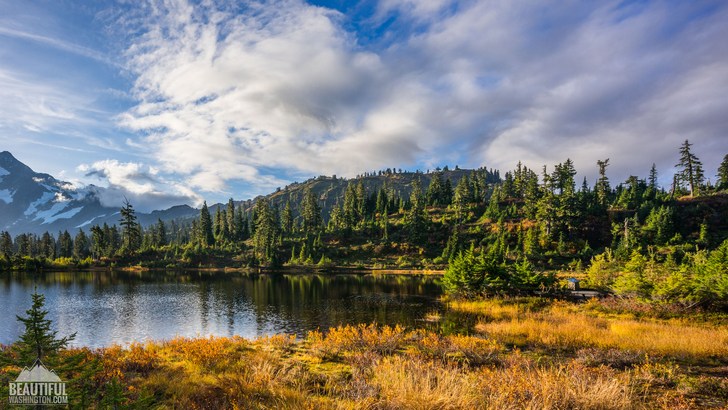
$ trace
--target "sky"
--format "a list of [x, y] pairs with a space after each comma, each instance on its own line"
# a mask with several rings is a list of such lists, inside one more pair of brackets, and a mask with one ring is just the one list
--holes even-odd
[[116, 207], [125, 195], [143, 211], [185, 203], [195, 205], [250, 198], [317, 175], [354, 176], [368, 171], [395, 168], [427, 170], [442, 167], [513, 169], [519, 160], [536, 171], [572, 158], [581, 177], [593, 184], [597, 171], [596, 160], [610, 158], [607, 175], [614, 186], [631, 175], [646, 177], [653, 162], [665, 187], [671, 182], [680, 144], [688, 138], [711, 180], [728, 149], [728, 1], [530, 1], [384, 0], [162, 1], [0, 0], [0, 150], [7, 150], [35, 170], [81, 186], [91, 184], [108, 188], [101, 201]]

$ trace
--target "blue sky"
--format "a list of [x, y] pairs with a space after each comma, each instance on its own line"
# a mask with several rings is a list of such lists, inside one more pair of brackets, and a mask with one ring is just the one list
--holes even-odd
[[728, 149], [728, 3], [721, 1], [555, 1], [345, 0], [236, 2], [216, 1], [0, 1], [0, 146], [36, 170], [82, 185], [94, 184], [111, 188], [104, 200], [112, 206], [125, 194], [145, 210], [178, 204], [246, 199], [319, 174], [351, 175], [391, 167], [426, 170], [438, 166], [513, 168], [519, 159], [535, 170], [571, 158], [582, 175], [593, 181], [597, 159], [610, 158], [609, 176], [614, 185], [631, 175], [646, 176], [654, 161], [665, 185], [670, 182], [680, 143], [689, 138], [711, 178]]

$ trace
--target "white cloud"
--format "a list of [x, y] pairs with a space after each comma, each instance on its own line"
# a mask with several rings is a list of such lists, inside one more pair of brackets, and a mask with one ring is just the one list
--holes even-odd
[[0, 36], [8, 36], [39, 43], [88, 58], [93, 59], [106, 64], [113, 65], [115, 64], [106, 56], [98, 51], [62, 40], [57, 38], [53, 38], [33, 33], [28, 32], [14, 28], [0, 25]]
[[107, 129], [109, 113], [99, 110], [95, 105], [94, 96], [77, 90], [73, 86], [54, 79], [42, 78], [0, 66], [0, 127], [3, 131], [1, 137], [49, 147], [80, 152], [91, 152], [88, 148], [99, 148], [111, 150], [119, 150], [115, 142], [108, 137], [99, 136], [99, 129]]
[[432, 20], [440, 15], [445, 8], [454, 2], [451, 0], [380, 0], [378, 7], [379, 19], [385, 18], [383, 16], [393, 11], [400, 11], [405, 17], [410, 17], [417, 21], [425, 21]]
[[138, 210], [145, 212], [166, 208], [184, 203], [194, 206], [202, 204], [202, 198], [188, 186], [162, 178], [156, 168], [133, 162], [120, 162], [116, 160], [104, 160], [88, 164], [83, 164], [78, 167], [79, 172], [85, 173], [87, 177], [95, 176], [102, 181], [102, 187], [96, 189], [96, 193], [102, 205], [109, 207], [117, 207], [127, 198]]
[[594, 174], [596, 159], [610, 157], [614, 170], [645, 175], [653, 160], [663, 169], [673, 166], [680, 141], [689, 137], [709, 170], [716, 166], [726, 151], [728, 99], [723, 96], [728, 70], [726, 7], [700, 13], [700, 4], [643, 4], [556, 2], [468, 1], [454, 6], [448, 1], [381, 1], [378, 13], [397, 12], [403, 20], [418, 21], [418, 27], [396, 42], [383, 33], [387, 45], [362, 46], [354, 33], [344, 30], [346, 16], [295, 0], [256, 2], [240, 6], [207, 2], [196, 6], [180, 0], [150, 3], [138, 25], [145, 32], [128, 47], [128, 67], [136, 76], [134, 95], [139, 103], [118, 118], [122, 125], [145, 136], [129, 145], [147, 146], [163, 172], [183, 175], [191, 186], [209, 191], [224, 191], [228, 180], [243, 180], [260, 189], [281, 184], [267, 169], [347, 175], [384, 167], [442, 163], [443, 159], [461, 161], [459, 165], [510, 168], [520, 159], [532, 167], [574, 159], [579, 169]]

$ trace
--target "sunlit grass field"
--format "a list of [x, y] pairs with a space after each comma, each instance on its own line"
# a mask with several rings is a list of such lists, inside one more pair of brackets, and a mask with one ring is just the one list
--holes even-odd
[[121, 385], [115, 399], [120, 405], [142, 404], [157, 408], [363, 409], [545, 409], [720, 408], [728, 403], [728, 383], [725, 378], [728, 352], [728, 329], [723, 325], [697, 324], [682, 320], [640, 320], [596, 314], [582, 307], [565, 303], [491, 301], [450, 301], [450, 310], [479, 314], [481, 318], [476, 334], [444, 336], [434, 332], [373, 325], [345, 326], [322, 332], [311, 332], [303, 339], [282, 335], [252, 340], [233, 338], [174, 339], [169, 341], [108, 348], [96, 352], [103, 362], [104, 372], [97, 377], [100, 385]]
[[480, 319], [475, 329], [483, 335], [508, 345], [521, 346], [538, 346], [570, 350], [584, 348], [617, 349], [653, 356], [666, 357], [696, 362], [728, 357], [728, 326], [709, 321], [703, 322], [688, 317], [668, 319], [634, 318], [629, 315], [605, 314], [590, 308], [589, 304], [581, 305], [565, 302], [552, 302], [535, 299], [490, 299], [473, 301], [450, 301], [450, 309], [479, 315]]

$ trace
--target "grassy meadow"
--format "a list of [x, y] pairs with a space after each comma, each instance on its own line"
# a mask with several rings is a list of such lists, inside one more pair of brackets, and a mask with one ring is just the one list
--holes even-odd
[[[84, 352], [100, 365], [87, 382], [93, 392], [88, 403], [91, 408], [230, 409], [662, 409], [726, 408], [728, 401], [728, 327], [723, 316], [709, 316], [698, 319], [641, 317], [608, 311], [598, 302], [576, 304], [532, 298], [448, 301], [447, 314], [477, 317], [474, 333], [445, 335], [441, 332], [372, 325], [347, 326], [309, 333], [305, 338], [279, 335], [252, 340], [236, 337], [184, 338], [94, 350], [72, 348], [70, 353]], [[434, 314], [428, 319], [435, 322], [443, 317]]]

